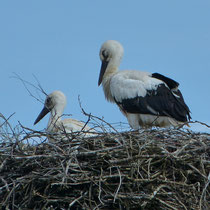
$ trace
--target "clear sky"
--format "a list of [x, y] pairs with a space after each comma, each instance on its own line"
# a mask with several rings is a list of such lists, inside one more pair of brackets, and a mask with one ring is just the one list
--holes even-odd
[[[101, 1], [97, 0], [84, 1], [78, 0], [39, 0], [34, 1], [20, 0], [16, 1], [0, 1], [0, 69], [1, 75], [0, 79], [1, 95], [0, 112], [7, 117], [14, 113], [10, 120], [12, 126], [17, 125], [19, 120], [26, 127], [40, 130], [46, 127], [48, 117], [44, 118], [38, 125], [32, 126], [43, 106], [40, 102], [30, 96], [20, 81], [13, 78], [15, 72], [24, 80], [36, 84], [35, 75], [43, 88], [48, 93], [57, 90], [63, 91], [69, 100], [64, 114], [72, 114], [72, 118], [86, 121], [86, 117], [82, 115], [78, 102], [78, 95], [80, 95], [83, 107], [88, 112], [99, 117], [103, 117], [108, 123], [127, 122], [116, 106], [106, 101], [101, 87], [97, 86], [100, 67], [99, 51], [102, 43], [107, 40], [112, 39], [120, 41], [124, 47], [124, 55], [120, 69], [133, 69], [161, 73], [178, 81], [186, 102], [191, 110], [193, 120], [198, 120], [210, 124], [210, 4], [210, 0], [134, 0], [130, 1], [114, 0]], [[38, 97], [37, 93], [33, 87], [28, 88]], [[203, 130], [203, 128], [195, 128]]]

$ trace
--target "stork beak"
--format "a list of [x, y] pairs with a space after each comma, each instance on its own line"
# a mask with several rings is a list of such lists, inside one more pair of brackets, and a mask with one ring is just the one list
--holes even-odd
[[44, 106], [44, 107], [37, 118], [34, 123], [34, 125], [38, 123], [46, 114], [50, 112], [50, 110]]
[[98, 85], [99, 87], [103, 79], [103, 76], [105, 72], [109, 62], [107, 61], [102, 61], [102, 63], [100, 73], [98, 83]]

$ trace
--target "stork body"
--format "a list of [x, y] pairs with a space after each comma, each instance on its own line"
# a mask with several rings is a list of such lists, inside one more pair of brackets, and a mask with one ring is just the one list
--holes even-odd
[[178, 88], [179, 83], [158, 73], [153, 74], [146, 72], [131, 70], [118, 71], [119, 66], [123, 55], [123, 46], [118, 42], [113, 40], [109, 40], [102, 45], [100, 52], [100, 58], [102, 62], [98, 85], [102, 83], [105, 96], [108, 101], [115, 103], [118, 105], [122, 113], [126, 116], [131, 128], [135, 129], [139, 129], [140, 126], [145, 127], [149, 127], [156, 126], [160, 127], [177, 126], [181, 125], [190, 119], [190, 112], [188, 107], [185, 103], [182, 95]]
[[[34, 125], [40, 121], [46, 114], [50, 112], [50, 116], [47, 127], [47, 131], [52, 133], [61, 132], [70, 133], [74, 132], [85, 131], [84, 134], [86, 136], [90, 136], [94, 135], [91, 132], [95, 130], [93, 129], [92, 129], [88, 126], [84, 124], [84, 123], [77, 120], [68, 118], [69, 119], [61, 119], [64, 109], [66, 105], [66, 96], [60, 91], [55, 91], [50, 94], [47, 97], [45, 101], [44, 107], [37, 118], [34, 123]], [[48, 140], [52, 141], [52, 138]], [[90, 132], [89, 134], [88, 131], [90, 131]]]

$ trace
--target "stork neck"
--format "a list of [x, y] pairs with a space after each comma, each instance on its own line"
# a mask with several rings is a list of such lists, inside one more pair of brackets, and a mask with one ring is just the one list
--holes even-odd
[[61, 121], [61, 115], [63, 114], [58, 112], [54, 109], [52, 109], [50, 117], [47, 128], [48, 131], [52, 131], [57, 127], [58, 127]]
[[116, 74], [120, 65], [121, 57], [119, 56], [113, 56], [110, 60], [108, 64], [105, 72], [103, 77], [105, 80], [105, 78], [109, 79], [111, 77], [115, 74]]
[[113, 102], [114, 102], [114, 99], [111, 94], [110, 85], [111, 80], [113, 76], [117, 73], [118, 69], [117, 67], [109, 67], [106, 71], [104, 75], [104, 77], [102, 83], [105, 96], [108, 101]]

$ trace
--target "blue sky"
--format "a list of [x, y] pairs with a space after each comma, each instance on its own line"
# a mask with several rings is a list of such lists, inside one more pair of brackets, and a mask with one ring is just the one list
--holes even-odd
[[[158, 0], [143, 1], [139, 0], [125, 1], [119, 0], [93, 1], [67, 0], [59, 1], [51, 0], [39, 1], [18, 0], [20, 1], [0, 1], [0, 45], [1, 99], [0, 112], [8, 117], [15, 112], [9, 121], [13, 126], [17, 125], [19, 120], [26, 127], [40, 130], [46, 127], [48, 116], [35, 126], [33, 124], [43, 105], [28, 94], [22, 83], [13, 77], [15, 73], [28, 82], [36, 84], [35, 75], [45, 91], [49, 93], [55, 90], [62, 90], [69, 100], [64, 114], [72, 114], [72, 118], [86, 121], [86, 117], [82, 114], [78, 102], [78, 95], [80, 95], [83, 107], [86, 111], [104, 119], [110, 123], [127, 122], [116, 106], [106, 101], [101, 87], [97, 86], [100, 67], [99, 51], [102, 43], [110, 38], [120, 41], [124, 47], [124, 55], [120, 69], [133, 69], [152, 72], [158, 72], [178, 81], [186, 102], [191, 110], [193, 120], [198, 120], [210, 124], [210, 11], [210, 0], [173, 0]], [[29, 87], [32, 92], [38, 96], [34, 88]], [[195, 129], [205, 130], [199, 124]]]

